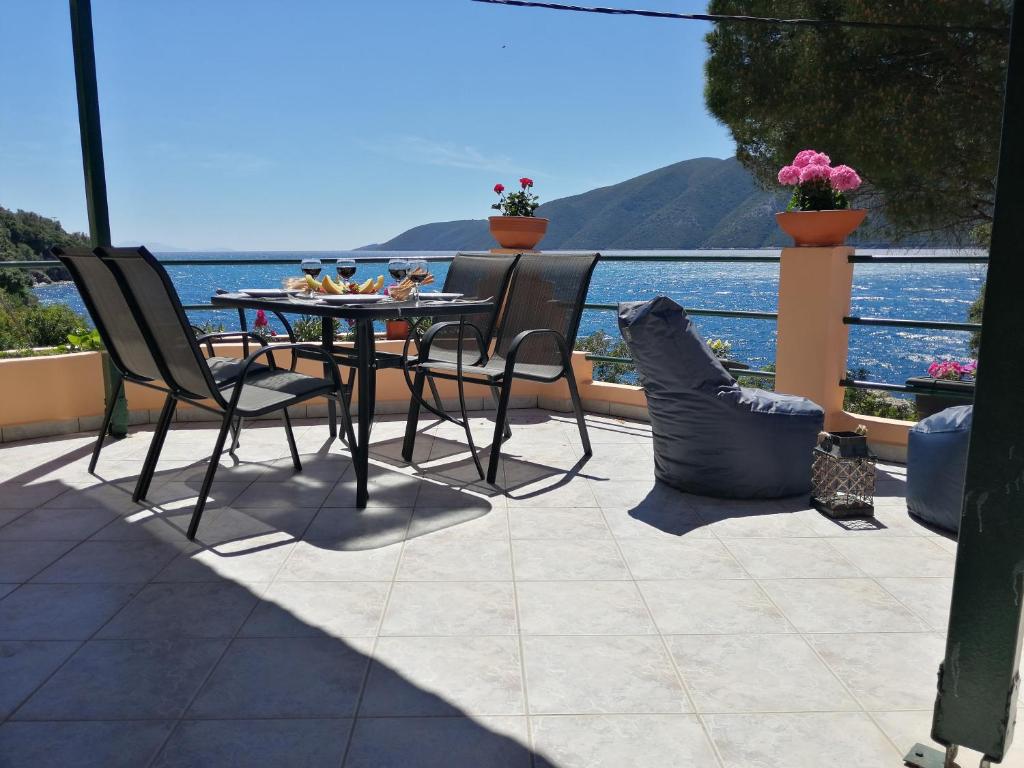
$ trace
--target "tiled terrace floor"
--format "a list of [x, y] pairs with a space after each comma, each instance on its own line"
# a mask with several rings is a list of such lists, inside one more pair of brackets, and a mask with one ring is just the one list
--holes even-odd
[[909, 519], [902, 499], [903, 469], [885, 466], [878, 487], [878, 526], [841, 527], [806, 508], [805, 500], [747, 503], [689, 497], [654, 483], [648, 425], [590, 417], [595, 456], [584, 464], [572, 419], [543, 411], [517, 411], [502, 471], [505, 496], [476, 483], [459, 431], [446, 425], [420, 435], [415, 468], [397, 462], [402, 421], [384, 418], [377, 422], [371, 508], [354, 510], [352, 476], [341, 446], [328, 447], [326, 427], [308, 422], [297, 429], [306, 471], [293, 477], [282, 430], [274, 421], [246, 427], [237, 467], [226, 461], [194, 546], [182, 535], [214, 434], [210, 428], [179, 424], [169, 437], [148, 507], [132, 504], [129, 491], [152, 432], [141, 431], [104, 449], [98, 479], [87, 475], [89, 434], [0, 447], [0, 766], [474, 766], [809, 768], [813, 766], [896, 766], [913, 741], [927, 741], [956, 545]]

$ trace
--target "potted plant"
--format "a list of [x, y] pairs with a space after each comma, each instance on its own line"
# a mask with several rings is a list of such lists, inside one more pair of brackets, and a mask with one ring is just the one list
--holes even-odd
[[928, 376], [913, 377], [905, 381], [907, 386], [914, 393], [919, 418], [924, 418], [952, 406], [968, 404], [973, 396], [977, 369], [977, 361], [970, 360], [962, 362], [951, 360], [940, 360], [932, 363], [928, 368]]
[[857, 189], [863, 182], [855, 170], [845, 165], [832, 167], [830, 158], [827, 154], [808, 149], [798, 153], [791, 164], [784, 167], [778, 172], [778, 180], [782, 185], [794, 187], [793, 194], [785, 212], [775, 214], [779, 225], [792, 238], [797, 246], [839, 246], [863, 222], [867, 210], [850, 208], [845, 193]]
[[499, 183], [495, 185], [494, 192], [500, 196], [498, 202], [492, 205], [492, 209], [500, 211], [501, 215], [489, 217], [490, 232], [502, 248], [532, 250], [545, 235], [549, 221], [545, 218], [535, 217], [535, 212], [539, 205], [539, 199], [532, 191], [534, 182], [530, 178], [524, 177], [519, 180], [521, 189], [505, 194], [505, 186]]

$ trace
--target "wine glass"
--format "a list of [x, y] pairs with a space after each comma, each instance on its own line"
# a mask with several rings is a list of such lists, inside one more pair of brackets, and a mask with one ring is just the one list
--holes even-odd
[[355, 260], [350, 258], [345, 258], [343, 259], [338, 259], [336, 263], [336, 269], [338, 277], [344, 281], [348, 281], [355, 275], [357, 268]]
[[428, 262], [423, 259], [411, 259], [408, 263], [408, 276], [414, 285], [414, 302], [418, 304], [420, 296], [420, 285], [429, 276]]
[[[322, 264], [319, 259], [311, 258], [301, 260], [300, 270], [309, 277], [316, 279], [320, 274], [322, 270]], [[311, 298], [314, 296], [315, 292], [307, 284], [307, 296]]]
[[409, 268], [408, 260], [404, 258], [391, 258], [388, 262], [388, 271], [396, 283], [400, 283], [405, 279], [408, 274]]

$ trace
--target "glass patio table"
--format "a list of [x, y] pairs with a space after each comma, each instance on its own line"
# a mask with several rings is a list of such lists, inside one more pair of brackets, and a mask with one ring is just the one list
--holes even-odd
[[[370, 304], [344, 304], [300, 299], [293, 297], [257, 297], [231, 292], [211, 296], [211, 304], [220, 307], [317, 316], [322, 319], [322, 346], [337, 356], [333, 323], [335, 319], [354, 323], [354, 355], [346, 357], [345, 363], [355, 368], [359, 394], [355, 434], [350, 430], [348, 437], [357, 479], [356, 505], [365, 508], [368, 498], [368, 472], [369, 440], [375, 408], [377, 357], [375, 346], [374, 322], [391, 319], [446, 318], [459, 321], [461, 338], [466, 316], [494, 310], [494, 298], [474, 299], [403, 301], [388, 300]], [[329, 401], [330, 434], [332, 438], [338, 435], [334, 402]]]

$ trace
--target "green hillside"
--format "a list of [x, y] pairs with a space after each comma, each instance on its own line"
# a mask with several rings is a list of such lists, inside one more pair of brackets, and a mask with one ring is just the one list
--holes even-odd
[[[764, 190], [736, 159], [697, 158], [673, 164], [608, 187], [595, 189], [582, 194], [550, 201], [539, 208], [536, 215], [550, 218], [549, 232], [541, 244], [544, 249], [678, 249], [779, 247], [787, 243], [776, 225], [773, 214], [784, 209], [789, 197], [785, 190]], [[365, 247], [369, 250], [480, 250], [494, 247], [485, 219], [431, 223], [415, 227], [385, 242]], [[876, 247], [891, 244], [889, 240], [871, 232], [881, 230], [880, 216], [869, 216], [875, 227], [865, 226], [852, 241], [856, 245]], [[903, 245], [925, 245], [924, 239], [916, 238]]]
[[[734, 247], [750, 248], [783, 244], [771, 214], [784, 207], [784, 193], [771, 193], [759, 188], [751, 175], [735, 159], [697, 158], [677, 163], [620, 183], [545, 203], [536, 213], [552, 220], [542, 247], [549, 249], [678, 249]], [[434, 223], [413, 228], [374, 248], [384, 250], [437, 250], [490, 248], [493, 244], [484, 219]]]
[[[20, 210], [13, 211], [0, 206], [0, 261], [15, 261], [36, 260], [44, 258], [44, 251], [53, 246], [65, 246], [88, 245], [89, 241], [87, 236], [81, 233], [70, 233], [64, 230], [59, 221], [32, 212]], [[69, 279], [65, 271], [59, 264], [53, 268], [32, 274], [37, 279]]]

